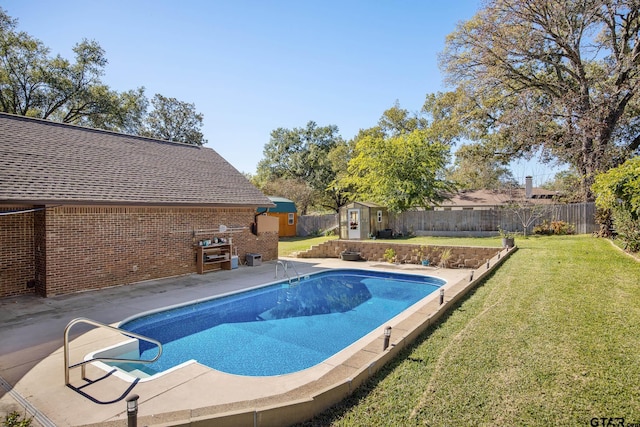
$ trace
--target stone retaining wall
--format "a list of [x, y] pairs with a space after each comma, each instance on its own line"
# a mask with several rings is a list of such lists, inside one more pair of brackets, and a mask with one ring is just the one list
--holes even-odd
[[451, 253], [451, 257], [447, 261], [445, 267], [450, 268], [467, 268], [476, 269], [498, 254], [502, 248], [449, 246], [419, 245], [416, 244], [369, 241], [339, 240], [330, 240], [303, 252], [297, 253], [296, 258], [340, 258], [340, 254], [344, 251], [358, 252], [363, 260], [386, 262], [384, 256], [386, 249], [393, 249], [396, 255], [395, 262], [404, 263], [421, 263], [419, 253], [422, 252], [429, 261], [429, 265], [440, 265], [442, 252], [448, 249]]

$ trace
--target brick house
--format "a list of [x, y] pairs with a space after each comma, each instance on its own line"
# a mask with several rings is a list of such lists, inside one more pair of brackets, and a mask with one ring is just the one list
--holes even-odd
[[209, 148], [138, 137], [0, 113], [0, 297], [32, 293], [49, 296], [132, 283], [150, 279], [194, 273], [196, 269], [195, 246], [199, 240], [215, 237], [231, 238], [240, 260], [247, 253], [261, 253], [264, 260], [277, 259], [278, 234], [274, 232], [261, 232], [253, 226], [258, 208], [272, 207], [273, 203], [215, 151]]

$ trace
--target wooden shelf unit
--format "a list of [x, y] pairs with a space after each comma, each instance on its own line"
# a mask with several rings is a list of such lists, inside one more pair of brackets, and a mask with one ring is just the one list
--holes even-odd
[[208, 246], [197, 246], [196, 249], [197, 253], [196, 257], [197, 271], [200, 274], [221, 269], [228, 270], [232, 270], [232, 265], [231, 256], [232, 258], [231, 244], [227, 243], [222, 244], [215, 244]]

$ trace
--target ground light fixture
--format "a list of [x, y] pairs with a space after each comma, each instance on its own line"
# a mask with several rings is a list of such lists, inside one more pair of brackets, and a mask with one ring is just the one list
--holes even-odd
[[387, 326], [384, 331], [384, 338], [383, 351], [387, 349], [389, 346], [390, 339], [391, 335], [392, 328], [389, 326]]
[[139, 396], [136, 394], [134, 394], [129, 396], [126, 400], [127, 404], [127, 409], [128, 427], [137, 427], [137, 423], [138, 403]]
[[440, 291], [440, 295], [439, 302], [441, 306], [444, 302], [444, 289], [441, 288]]

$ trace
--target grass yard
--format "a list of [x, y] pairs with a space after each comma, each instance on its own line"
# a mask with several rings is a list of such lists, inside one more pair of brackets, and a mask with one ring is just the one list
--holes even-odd
[[306, 250], [314, 245], [318, 245], [326, 241], [335, 239], [339, 236], [319, 236], [317, 237], [302, 237], [280, 238], [278, 248], [278, 257], [284, 257], [291, 256], [293, 253]]
[[[603, 423], [603, 419], [623, 417], [627, 424], [640, 422], [640, 262], [622, 253], [606, 240], [584, 236], [574, 236], [517, 238], [518, 251], [437, 324], [432, 327], [413, 345], [366, 383], [345, 401], [309, 422], [304, 426], [404, 426], [408, 425], [539, 426], [555, 425], [578, 426], [623, 425]], [[487, 245], [499, 244], [499, 239], [485, 239]], [[446, 239], [466, 244], [465, 239]]]
[[[501, 239], [497, 237], [489, 238], [462, 238], [440, 237], [430, 237], [424, 236], [422, 237], [412, 237], [393, 239], [377, 239], [378, 242], [387, 241], [397, 243], [409, 243], [421, 245], [427, 244], [438, 245], [475, 246], [501, 247]], [[287, 257], [296, 252], [307, 250], [314, 245], [318, 245], [329, 240], [337, 239], [339, 236], [320, 236], [316, 237], [303, 237], [281, 238], [279, 242], [278, 253], [279, 257]]]

